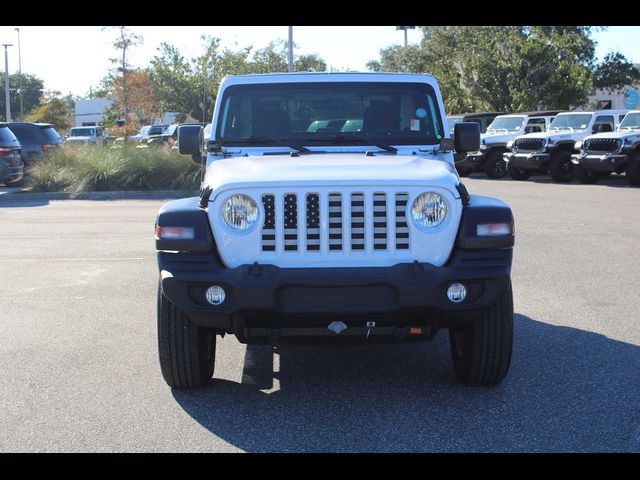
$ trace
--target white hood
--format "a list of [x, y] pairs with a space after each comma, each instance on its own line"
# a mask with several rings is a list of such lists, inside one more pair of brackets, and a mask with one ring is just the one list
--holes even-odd
[[272, 155], [228, 158], [214, 161], [208, 166], [204, 184], [213, 188], [212, 201], [219, 189], [235, 189], [267, 184], [271, 186], [298, 185], [435, 185], [446, 188], [457, 198], [459, 195], [456, 189], [458, 178], [452, 166], [448, 162], [411, 155], [385, 155], [366, 156], [362, 154], [324, 154], [302, 154], [296, 157], [285, 155]]
[[505, 144], [514, 139], [517, 135], [517, 133], [509, 134], [502, 133], [490, 134], [485, 133], [481, 135], [481, 144], [483, 141], [485, 145]]
[[625, 131], [605, 132], [596, 134], [585, 137], [585, 141], [589, 139], [598, 139], [602, 138], [609, 139], [629, 139], [633, 141], [640, 139], [640, 130], [623, 130]]
[[571, 140], [574, 141], [579, 140], [585, 137], [589, 130], [585, 129], [571, 132], [567, 130], [541, 132], [533, 133], [522, 135], [516, 138], [538, 138], [552, 140], [555, 142], [567, 141]]

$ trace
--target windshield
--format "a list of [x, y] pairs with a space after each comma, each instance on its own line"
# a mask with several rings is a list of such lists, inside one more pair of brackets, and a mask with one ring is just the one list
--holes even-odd
[[447, 119], [449, 130], [449, 134], [453, 135], [455, 124], [462, 122], [464, 117], [460, 116], [450, 116], [452, 117], [447, 117]]
[[216, 131], [223, 145], [360, 145], [375, 145], [380, 144], [411, 145], [438, 144], [443, 134], [435, 93], [432, 87], [422, 83], [340, 82], [294, 83], [235, 85], [225, 89]]
[[625, 116], [619, 127], [621, 129], [625, 128], [634, 129], [640, 129], [640, 113], [630, 113]]
[[41, 131], [44, 135], [47, 142], [51, 144], [58, 144], [62, 143], [62, 139], [54, 128], [49, 126], [50, 127], [41, 127]]
[[163, 133], [164, 129], [162, 126], [153, 126], [148, 130], [147, 135], [159, 135]]
[[166, 129], [165, 134], [166, 135], [173, 135], [176, 131], [180, 124], [172, 124]]
[[72, 128], [70, 131], [69, 136], [93, 136], [95, 133], [95, 129], [91, 128]]
[[521, 129], [525, 119], [525, 117], [497, 117], [489, 126], [487, 130], [488, 132], [492, 130], [497, 131], [501, 130], [505, 130], [509, 132], [516, 132]]
[[558, 115], [550, 125], [549, 130], [557, 129], [562, 130], [564, 129], [569, 130], [581, 130], [586, 129], [592, 117], [591, 113], [586, 114], [562, 114]]

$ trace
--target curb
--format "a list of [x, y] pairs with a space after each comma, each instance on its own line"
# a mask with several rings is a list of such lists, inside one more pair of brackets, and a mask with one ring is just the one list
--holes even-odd
[[199, 190], [156, 190], [152, 191], [110, 191], [88, 192], [73, 196], [70, 192], [46, 192], [36, 193], [18, 192], [0, 196], [0, 202], [5, 201], [14, 202], [40, 200], [103, 200], [126, 199], [154, 199], [177, 198], [182, 198], [199, 195]]

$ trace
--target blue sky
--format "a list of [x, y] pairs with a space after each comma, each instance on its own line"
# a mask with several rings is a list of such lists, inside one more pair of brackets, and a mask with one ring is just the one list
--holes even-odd
[[[101, 27], [93, 26], [20, 26], [22, 68], [24, 72], [34, 74], [45, 81], [45, 88], [78, 95], [86, 94], [90, 86], [95, 86], [111, 67], [108, 58], [115, 55], [111, 44], [116, 32], [103, 31]], [[392, 44], [400, 44], [404, 42], [403, 32], [395, 30], [395, 26], [342, 26], [334, 27], [312, 26], [294, 26], [294, 41], [298, 46], [296, 53], [317, 53], [324, 58], [329, 66], [338, 69], [364, 70], [367, 61], [378, 58], [379, 49]], [[287, 26], [257, 27], [197, 27], [169, 27], [131, 26], [134, 32], [143, 35], [145, 43], [133, 49], [131, 58], [133, 65], [143, 67], [157, 53], [157, 49], [162, 41], [175, 45], [188, 57], [199, 54], [202, 49], [200, 35], [205, 34], [221, 38], [223, 46], [240, 47], [252, 45], [256, 48], [263, 48], [273, 39], [287, 39]], [[596, 54], [600, 59], [609, 51], [618, 50], [635, 63], [640, 63], [640, 26], [616, 26], [592, 35], [597, 44]], [[12, 26], [1, 26], [0, 31], [0, 43], [13, 43], [14, 47], [9, 47], [9, 71], [13, 74], [18, 68], [17, 33]], [[409, 43], [418, 43], [421, 37], [420, 31], [408, 31]]]

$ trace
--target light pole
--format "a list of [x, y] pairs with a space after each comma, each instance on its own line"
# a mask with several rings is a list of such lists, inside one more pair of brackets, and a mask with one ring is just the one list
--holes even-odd
[[293, 72], [293, 33], [292, 26], [288, 26], [288, 70], [289, 72]]
[[5, 105], [6, 117], [6, 122], [11, 122], [10, 96], [9, 93], [9, 81], [8, 58], [8, 47], [13, 46], [12, 44], [4, 44], [2, 45], [5, 49], [5, 99], [6, 107]]
[[408, 41], [407, 30], [410, 29], [414, 29], [417, 27], [413, 26], [396, 26], [396, 30], [403, 30], [404, 32], [404, 47], [406, 48], [408, 45]]
[[19, 63], [19, 91], [20, 113], [20, 120], [23, 121], [23, 93], [22, 88], [23, 82], [21, 70], [21, 58], [20, 35], [20, 28], [15, 28], [18, 34], [18, 41]]

